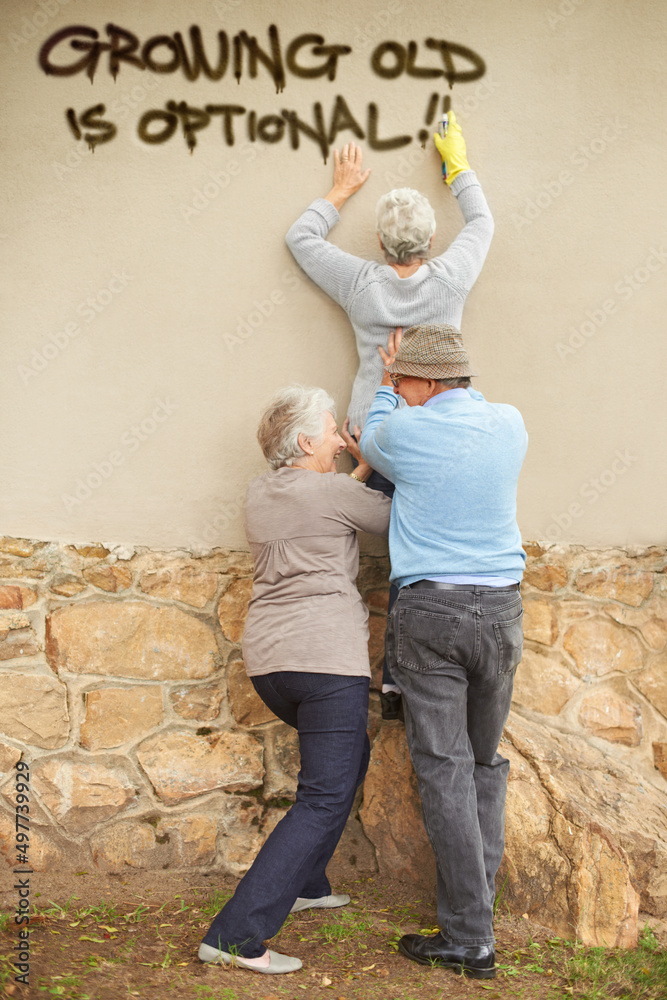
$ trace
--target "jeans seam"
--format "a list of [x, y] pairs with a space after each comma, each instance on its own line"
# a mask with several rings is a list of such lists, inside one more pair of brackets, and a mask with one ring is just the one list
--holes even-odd
[[474, 621], [474, 645], [472, 657], [466, 668], [468, 675], [478, 664], [482, 646], [481, 637], [482, 628], [481, 623], [481, 618], [476, 614]]

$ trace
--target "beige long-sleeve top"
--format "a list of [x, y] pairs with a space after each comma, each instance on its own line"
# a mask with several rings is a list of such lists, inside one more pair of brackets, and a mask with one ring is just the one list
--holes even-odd
[[255, 562], [253, 588], [242, 645], [246, 671], [251, 676], [286, 670], [369, 676], [368, 641], [368, 613], [355, 584], [360, 562], [356, 529], [386, 536], [392, 501], [342, 474], [317, 472], [299, 468], [285, 467], [265, 474], [252, 481], [247, 491], [245, 515], [246, 533]]

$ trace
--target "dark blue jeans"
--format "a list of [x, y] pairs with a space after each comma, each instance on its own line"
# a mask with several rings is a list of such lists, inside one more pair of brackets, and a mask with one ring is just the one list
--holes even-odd
[[366, 774], [370, 753], [367, 731], [369, 681], [367, 677], [288, 671], [252, 677], [253, 685], [265, 704], [284, 722], [298, 730], [301, 762], [295, 803], [269, 836], [251, 867], [239, 884], [233, 897], [216, 916], [203, 940], [207, 945], [248, 958], [261, 956], [265, 951], [264, 941], [278, 932], [297, 897], [316, 898], [330, 894], [331, 888], [326, 875], [326, 867], [342, 834], [357, 789]]
[[[392, 499], [395, 491], [395, 485], [380, 473], [374, 470], [366, 483], [366, 487], [382, 493], [390, 499]], [[385, 634], [385, 657], [383, 665], [382, 684], [395, 684], [388, 667], [388, 654], [386, 648], [387, 639]], [[398, 588], [391, 583], [389, 596], [388, 613], [389, 614], [398, 595]]]
[[388, 636], [392, 652], [391, 671], [402, 692], [407, 741], [418, 782], [425, 825], [438, 865], [438, 921], [445, 937], [461, 945], [492, 944], [495, 877], [504, 852], [505, 799], [509, 762], [496, 752], [510, 708], [515, 671], [522, 654], [522, 603], [518, 589], [463, 586], [450, 590], [402, 588], [389, 619]]
[[366, 483], [367, 488], [380, 492], [390, 499], [392, 499], [395, 491], [395, 485], [380, 473], [373, 470]]

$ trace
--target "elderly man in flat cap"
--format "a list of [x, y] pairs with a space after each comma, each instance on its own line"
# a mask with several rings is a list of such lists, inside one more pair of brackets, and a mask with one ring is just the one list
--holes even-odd
[[[490, 403], [470, 387], [471, 367], [458, 330], [449, 325], [420, 325], [397, 334], [384, 356], [385, 374], [366, 421], [360, 443], [366, 461], [396, 484], [389, 533], [392, 579], [400, 589], [389, 619], [390, 670], [403, 695], [407, 741], [418, 780], [426, 830], [437, 860], [438, 935], [405, 935], [398, 944], [402, 953], [417, 962], [451, 968], [475, 978], [490, 978], [496, 975], [493, 926], [495, 876], [504, 851], [504, 809], [509, 762], [497, 752], [510, 705], [514, 675], [522, 654], [522, 605], [519, 591], [525, 560], [516, 519], [517, 482], [528, 442], [521, 414], [511, 405]], [[408, 405], [399, 408], [397, 395]]]

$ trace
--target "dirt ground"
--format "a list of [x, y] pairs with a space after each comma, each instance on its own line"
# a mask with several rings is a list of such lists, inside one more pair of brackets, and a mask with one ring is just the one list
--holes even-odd
[[[32, 902], [40, 913], [30, 919], [30, 986], [16, 983], [10, 961], [19, 933], [13, 918], [17, 895], [6, 882], [0, 895], [0, 911], [5, 914], [0, 941], [2, 997], [64, 997], [68, 1000], [113, 1000], [135, 996], [151, 1000], [238, 1000], [277, 1000], [310, 997], [328, 1000], [427, 1000], [481, 996], [503, 1000], [518, 997], [551, 1000], [576, 996], [562, 969], [567, 948], [561, 942], [550, 951], [548, 931], [520, 918], [499, 914], [497, 924], [498, 978], [482, 982], [463, 978], [448, 970], [424, 967], [406, 959], [394, 949], [401, 933], [436, 930], [434, 899], [404, 883], [332, 872], [336, 891], [349, 891], [353, 903], [339, 910], [305, 911], [290, 917], [270, 945], [276, 950], [301, 958], [304, 969], [290, 975], [266, 976], [243, 970], [206, 966], [197, 960], [197, 947], [213, 916], [237, 881], [211, 872], [204, 875], [127, 870], [121, 874], [34, 874], [31, 878]], [[553, 953], [555, 962], [548, 967], [543, 959]]]

